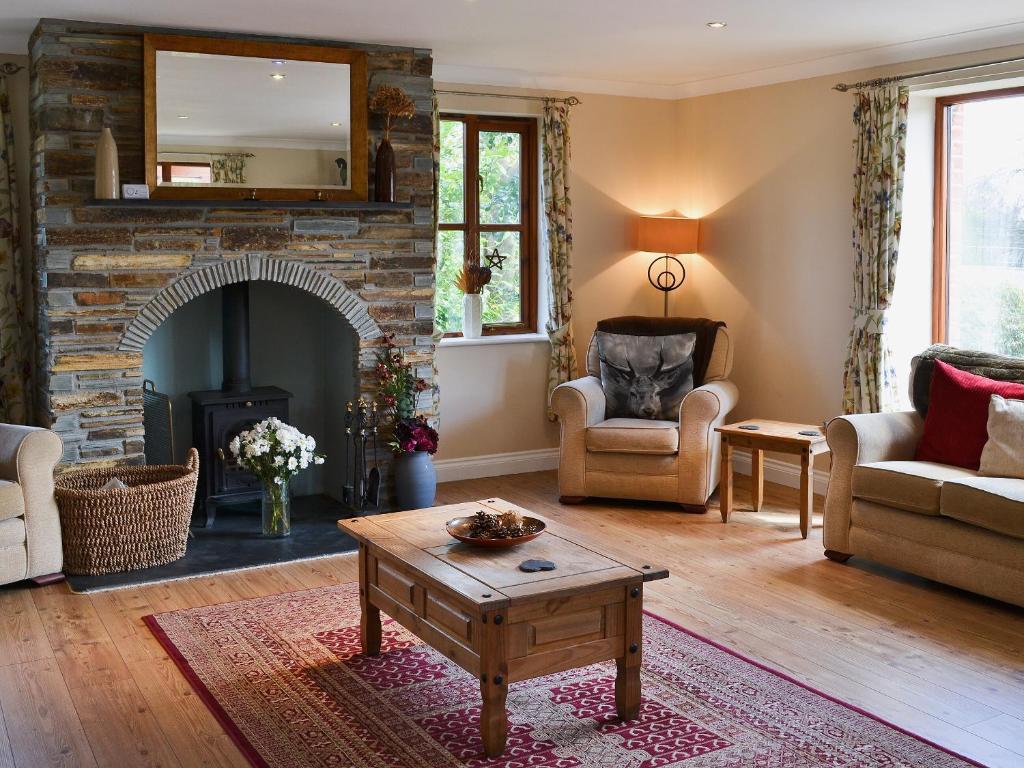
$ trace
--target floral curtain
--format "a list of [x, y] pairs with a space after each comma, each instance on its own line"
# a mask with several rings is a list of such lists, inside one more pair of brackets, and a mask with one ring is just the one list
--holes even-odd
[[[542, 129], [544, 202], [547, 225], [549, 288], [549, 317], [546, 330], [551, 344], [548, 379], [548, 403], [554, 390], [559, 384], [575, 379], [577, 368], [576, 355], [571, 325], [572, 309], [571, 270], [572, 234], [572, 217], [569, 193], [569, 179], [570, 147], [568, 106], [549, 101], [545, 103]], [[548, 418], [554, 421], [555, 417], [549, 405]]]
[[844, 409], [845, 413], [878, 412], [895, 406], [898, 400], [897, 379], [884, 333], [887, 313], [893, 294], [900, 236], [905, 159], [906, 127], [909, 91], [906, 86], [887, 85], [855, 94], [856, 103], [853, 117], [856, 128], [853, 209], [853, 245], [855, 260], [853, 305], [854, 317], [844, 375]]
[[27, 284], [20, 245], [19, 216], [15, 171], [14, 131], [5, 77], [0, 76], [0, 422], [23, 424], [28, 422], [30, 413], [31, 331], [26, 315]]
[[245, 174], [245, 169], [248, 157], [244, 154], [220, 154], [211, 156], [211, 174], [213, 183], [225, 183], [242, 184], [246, 183]]

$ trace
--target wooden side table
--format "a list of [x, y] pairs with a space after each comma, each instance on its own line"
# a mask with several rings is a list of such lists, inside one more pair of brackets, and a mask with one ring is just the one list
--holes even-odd
[[[751, 454], [752, 508], [757, 512], [763, 504], [763, 455], [766, 450], [799, 455], [801, 459], [800, 492], [800, 530], [803, 538], [807, 538], [813, 511], [813, 460], [816, 455], [830, 452], [822, 429], [818, 426], [759, 419], [753, 419], [715, 428], [722, 435], [720, 504], [723, 523], [728, 523], [733, 507], [733, 450], [736, 446], [750, 448]], [[803, 432], [814, 434], [799, 434]]]

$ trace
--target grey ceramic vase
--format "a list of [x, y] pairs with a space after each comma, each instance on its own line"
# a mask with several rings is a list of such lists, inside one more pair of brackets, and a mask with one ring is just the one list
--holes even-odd
[[430, 454], [424, 451], [414, 451], [414, 452], [398, 454], [395, 460], [394, 471], [396, 499], [400, 510], [408, 510], [425, 508], [433, 506], [436, 493], [436, 471], [432, 463]]

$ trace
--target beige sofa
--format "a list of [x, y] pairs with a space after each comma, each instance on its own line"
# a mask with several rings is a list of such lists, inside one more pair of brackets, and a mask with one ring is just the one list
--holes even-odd
[[552, 406], [560, 421], [561, 437], [558, 479], [560, 499], [565, 503], [577, 503], [590, 496], [676, 502], [693, 512], [706, 511], [706, 502], [717, 486], [719, 475], [720, 440], [713, 429], [723, 423], [738, 401], [738, 388], [727, 379], [732, 367], [732, 344], [726, 327], [720, 327], [715, 335], [714, 344], [703, 385], [689, 392], [680, 404], [678, 421], [613, 418], [605, 419], [606, 403], [600, 380], [600, 364], [595, 342], [591, 342], [587, 362], [588, 376], [558, 386], [553, 393]]
[[59, 514], [54, 496], [54, 469], [63, 452], [62, 442], [56, 433], [43, 429], [5, 424], [0, 424], [0, 583], [56, 576], [62, 569], [62, 544]]
[[978, 476], [976, 472], [956, 467], [912, 460], [923, 429], [923, 420], [916, 412], [852, 415], [831, 420], [826, 436], [832, 452], [832, 466], [825, 507], [824, 542], [827, 556], [842, 563], [854, 555], [1007, 602], [1024, 606], [1024, 480]]

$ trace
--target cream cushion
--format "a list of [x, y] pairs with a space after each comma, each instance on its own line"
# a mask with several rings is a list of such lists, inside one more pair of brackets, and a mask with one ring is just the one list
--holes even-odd
[[940, 512], [940, 496], [943, 483], [952, 480], [976, 478], [976, 473], [970, 470], [932, 462], [904, 461], [881, 461], [855, 465], [852, 475], [852, 493], [854, 497], [883, 504], [910, 512], [938, 516]]
[[948, 517], [998, 533], [1024, 540], [1024, 479], [991, 477], [980, 477], [969, 480], [950, 481], [943, 485], [941, 497], [941, 515]]
[[651, 454], [664, 455], [678, 453], [679, 435], [677, 423], [672, 421], [623, 418], [614, 418], [605, 420], [586, 429], [585, 443], [587, 450], [594, 452]]
[[8, 481], [0, 480], [0, 521], [21, 517], [24, 513], [24, 496], [21, 486], [17, 483]]
[[14, 518], [0, 521], [0, 549], [22, 545], [24, 545], [26, 536], [24, 520], [20, 518]]
[[979, 474], [987, 476], [1014, 478], [1024, 478], [1024, 401], [1018, 400], [1006, 399], [998, 395], [992, 395], [989, 407], [987, 427], [988, 439], [982, 451]]

